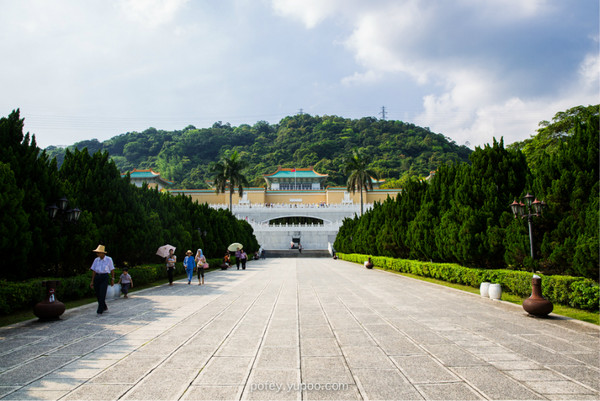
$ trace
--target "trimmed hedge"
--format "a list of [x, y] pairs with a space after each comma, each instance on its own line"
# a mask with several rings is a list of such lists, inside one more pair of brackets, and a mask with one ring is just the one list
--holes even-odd
[[[469, 286], [479, 288], [480, 283], [487, 282], [502, 284], [503, 291], [526, 298], [531, 295], [531, 283], [532, 273], [522, 271], [494, 269], [494, 270], [470, 268], [450, 263], [437, 263], [359, 254], [349, 254], [337, 253], [338, 258], [361, 264], [370, 257], [374, 265], [387, 269]], [[542, 292], [544, 297], [554, 303], [565, 305], [588, 311], [598, 311], [600, 300], [600, 287], [594, 280], [579, 277], [538, 274], [542, 279]]]
[[[41, 283], [46, 280], [59, 280], [60, 284], [56, 289], [56, 298], [62, 302], [71, 301], [95, 296], [94, 290], [90, 288], [91, 276], [91, 270], [85, 274], [66, 278], [41, 278], [33, 279], [22, 282], [11, 282], [4, 280], [0, 280], [0, 314], [6, 315], [18, 310], [30, 308], [45, 298], [45, 290]], [[168, 277], [165, 265], [159, 264], [130, 267], [129, 272], [132, 277], [135, 286], [149, 284]], [[209, 267], [214, 268], [220, 267], [222, 259], [208, 259]], [[183, 275], [185, 271], [181, 263], [177, 263], [175, 270], [175, 275]], [[115, 283], [118, 282], [119, 277], [122, 272], [122, 268], [115, 268]]]

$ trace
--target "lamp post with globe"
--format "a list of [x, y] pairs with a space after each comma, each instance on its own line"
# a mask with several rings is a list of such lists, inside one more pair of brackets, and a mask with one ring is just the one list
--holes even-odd
[[528, 194], [524, 197], [525, 201], [525, 205], [521, 202], [514, 201], [510, 206], [515, 217], [527, 218], [528, 222], [529, 231], [530, 249], [530, 255], [533, 261], [534, 258], [533, 241], [532, 227], [533, 217], [537, 217], [541, 216], [543, 210], [546, 205], [546, 203], [537, 199], [534, 195]]
[[[46, 280], [42, 282], [42, 286], [46, 288], [46, 294], [45, 299], [34, 306], [34, 314], [41, 320], [50, 320], [57, 319], [65, 312], [66, 306], [56, 298], [56, 289], [61, 282], [58, 280]], [[46, 209], [51, 220], [63, 224], [63, 222], [72, 223], [76, 223], [80, 216], [82, 210], [75, 208], [67, 209], [68, 201], [67, 197], [61, 197], [56, 203], [49, 206]]]

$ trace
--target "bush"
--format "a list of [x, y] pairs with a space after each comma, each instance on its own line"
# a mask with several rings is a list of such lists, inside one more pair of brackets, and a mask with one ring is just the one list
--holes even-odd
[[[4, 280], [0, 280], [0, 313], [5, 315], [15, 311], [33, 307], [33, 306], [45, 298], [45, 290], [41, 283], [47, 280], [59, 280], [60, 282], [56, 290], [56, 298], [62, 302], [77, 300], [95, 296], [94, 290], [90, 286], [92, 273], [89, 270], [87, 273], [76, 276], [65, 278], [40, 278], [29, 280], [22, 282], [11, 282]], [[166, 269], [164, 264], [156, 264], [129, 268], [129, 272], [133, 279], [135, 286], [149, 284], [167, 277]], [[183, 274], [184, 270], [182, 264], [177, 264], [175, 271], [175, 275]], [[123, 269], [115, 269], [115, 281], [116, 283]]]
[[[359, 254], [350, 254], [336, 253], [339, 258], [348, 261], [361, 264], [370, 257], [375, 266], [387, 269], [469, 286], [478, 288], [481, 283], [487, 281], [500, 284], [505, 292], [526, 298], [531, 295], [531, 283], [532, 273], [523, 271], [471, 268], [449, 263], [436, 263]], [[581, 277], [541, 275], [543, 296], [554, 303], [565, 305], [588, 311], [598, 311], [600, 299], [600, 287], [595, 281]]]

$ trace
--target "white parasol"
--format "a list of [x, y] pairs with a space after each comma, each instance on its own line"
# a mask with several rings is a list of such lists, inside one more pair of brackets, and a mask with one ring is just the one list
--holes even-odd
[[229, 245], [227, 249], [228, 249], [228, 251], [234, 252], [238, 250], [243, 248], [243, 245], [239, 243], [233, 243]]
[[164, 258], [168, 256], [169, 254], [169, 250], [172, 249], [173, 249], [174, 252], [176, 249], [177, 248], [171, 245], [167, 244], [158, 248], [156, 255], [160, 256]]

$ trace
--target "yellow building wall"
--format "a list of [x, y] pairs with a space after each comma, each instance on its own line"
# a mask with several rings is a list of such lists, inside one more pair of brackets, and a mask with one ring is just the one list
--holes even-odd
[[[276, 204], [318, 204], [322, 203], [331, 204], [341, 204], [344, 199], [345, 189], [338, 188], [319, 191], [266, 191], [263, 189], [243, 191], [250, 204], [263, 204], [267, 203]], [[192, 200], [199, 203], [218, 204], [229, 204], [229, 192], [217, 194], [215, 190], [169, 190], [169, 192], [175, 195], [182, 193], [187, 196], [191, 196]], [[389, 196], [394, 199], [401, 190], [375, 190], [367, 192], [363, 191], [363, 203], [372, 203], [376, 201], [383, 202]], [[355, 204], [360, 204], [360, 192], [356, 191], [355, 193], [349, 192], [349, 198]], [[232, 203], [236, 206], [242, 199], [237, 192], [233, 194]]]
[[[379, 190], [370, 191], [367, 193], [366, 200], [367, 203], [382, 202], [386, 200], [388, 196], [392, 199], [394, 199], [398, 196], [396, 195], [402, 191], [398, 190], [390, 189], [385, 191]], [[360, 202], [360, 198], [358, 198], [358, 202]], [[363, 197], [365, 194], [363, 192]]]
[[318, 204], [323, 202], [327, 202], [325, 191], [267, 191], [265, 201], [266, 203], [281, 204]]
[[331, 189], [333, 190], [327, 190], [327, 203], [330, 204], [341, 204], [344, 198], [344, 195], [345, 191], [343, 190]]

